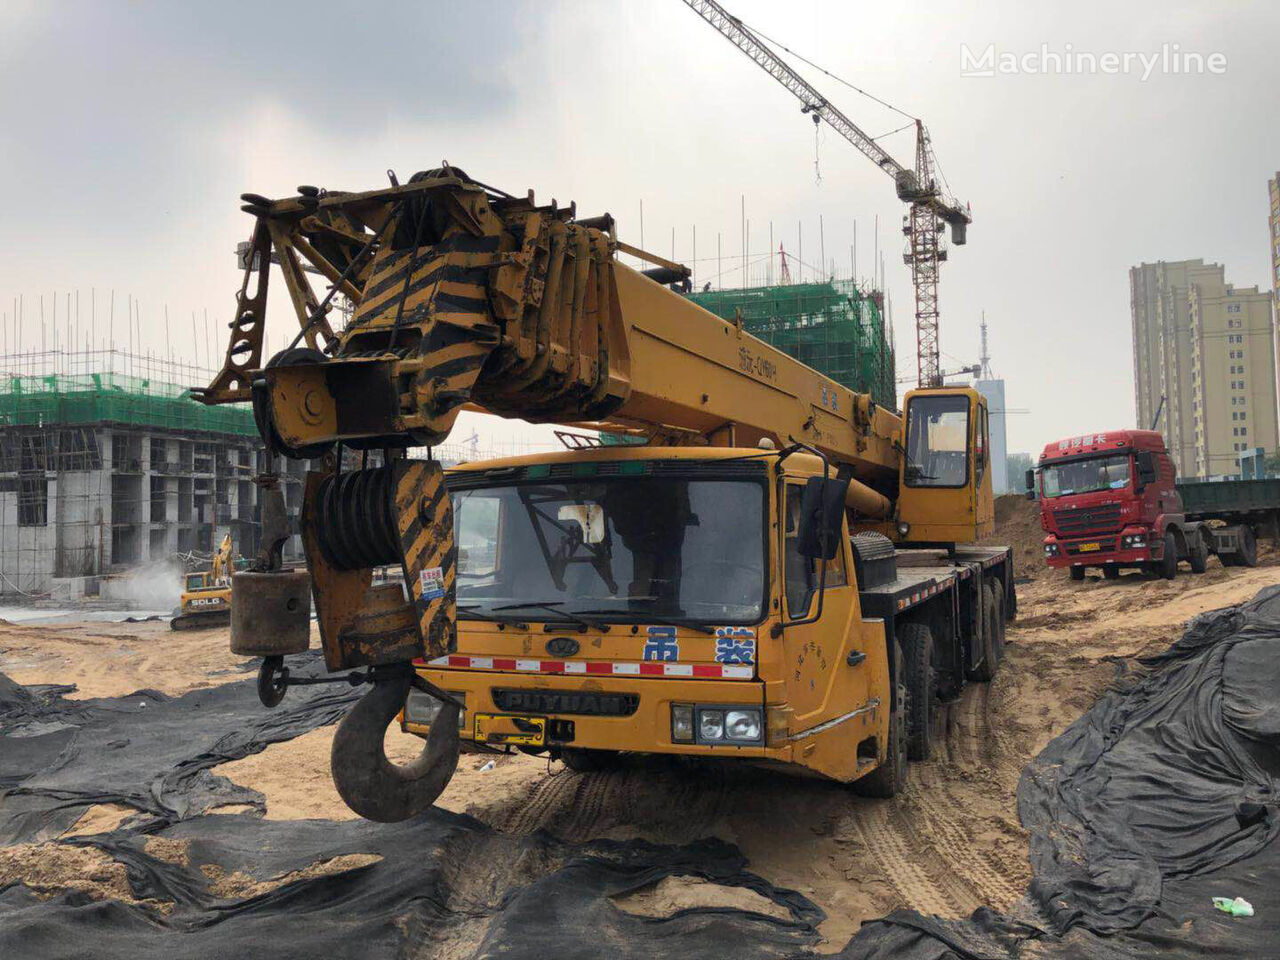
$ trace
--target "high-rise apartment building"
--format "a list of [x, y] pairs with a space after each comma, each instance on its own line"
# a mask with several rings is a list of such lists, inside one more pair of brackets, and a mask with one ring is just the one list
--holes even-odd
[[1272, 271], [1271, 281], [1276, 300], [1275, 307], [1275, 315], [1280, 318], [1280, 172], [1277, 172], [1276, 177], [1268, 181], [1269, 199], [1269, 242]]
[[1280, 444], [1277, 422], [1275, 345], [1271, 293], [1227, 284], [1222, 265], [1190, 260], [1143, 264], [1130, 270], [1137, 427], [1149, 428], [1160, 412], [1159, 425], [1181, 477], [1237, 474], [1239, 452], [1259, 446], [1273, 453]]
[[1132, 334], [1133, 340], [1136, 426], [1149, 430], [1160, 414], [1158, 424], [1180, 475], [1186, 476], [1194, 473], [1195, 451], [1195, 432], [1190, 380], [1193, 350], [1188, 304], [1188, 288], [1199, 279], [1223, 269], [1216, 265], [1206, 265], [1201, 259], [1144, 264], [1130, 269]]

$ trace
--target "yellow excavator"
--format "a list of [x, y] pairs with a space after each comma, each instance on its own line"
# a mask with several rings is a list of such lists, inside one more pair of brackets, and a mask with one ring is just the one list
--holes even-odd
[[208, 570], [184, 573], [184, 586], [179, 605], [170, 621], [171, 630], [201, 629], [230, 623], [231, 588], [232, 540], [228, 532], [213, 556]]
[[[900, 415], [833, 381], [679, 295], [689, 270], [617, 240], [613, 219], [506, 193], [446, 165], [372, 191], [349, 193], [304, 186], [291, 198], [241, 197], [255, 224], [224, 369], [200, 395], [208, 403], [249, 401], [271, 453], [315, 462], [306, 480], [300, 527], [309, 570], [288, 572], [272, 561], [232, 577], [232, 650], [263, 658], [259, 694], [272, 706], [293, 683], [325, 680], [373, 685], [341, 723], [331, 748], [334, 783], [353, 811], [376, 821], [400, 821], [432, 805], [452, 776], [460, 750], [543, 753], [581, 771], [607, 765], [625, 752], [723, 758], [833, 779], [881, 797], [901, 789], [910, 759], [927, 758], [937, 742], [940, 702], [995, 674], [1015, 602], [1011, 550], [973, 545], [994, 530], [987, 405], [967, 386], [912, 390]], [[446, 472], [429, 455], [464, 409], [627, 436], [636, 442], [475, 463]], [[262, 333], [270, 263], [278, 264], [301, 327], [293, 347], [264, 359]], [[329, 677], [292, 679], [283, 658], [307, 650], [312, 596]], [[385, 728], [394, 721], [427, 739], [419, 759], [392, 765], [382, 747]], [[344, 330], [330, 327], [328, 311], [339, 292], [355, 307]], [[404, 580], [373, 580], [374, 569], [399, 565]], [[312, 291], [307, 271], [329, 279], [327, 296]], [[620, 252], [652, 265], [641, 271], [621, 263]]]

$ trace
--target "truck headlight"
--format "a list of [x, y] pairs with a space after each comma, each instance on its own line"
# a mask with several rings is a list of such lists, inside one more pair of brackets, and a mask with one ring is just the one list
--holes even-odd
[[1138, 534], [1136, 535], [1127, 535], [1122, 537], [1122, 546], [1126, 548], [1141, 548], [1146, 546], [1146, 539], [1145, 534]]
[[693, 706], [689, 704], [672, 704], [671, 709], [671, 733], [673, 742], [684, 743], [691, 743], [695, 740], [694, 729], [694, 715]]
[[725, 720], [725, 735], [727, 740], [756, 742], [760, 739], [761, 731], [761, 721], [760, 712], [755, 710], [731, 710], [726, 713]]
[[724, 733], [724, 711], [704, 709], [699, 712], [699, 734], [701, 739], [707, 741], [719, 741], [723, 739]]
[[1059, 546], [1055, 543], [1049, 543], [1044, 545], [1044, 551], [1047, 556], [1056, 556], [1059, 552]]
[[726, 705], [671, 704], [672, 743], [696, 743], [702, 745], [758, 745], [764, 743], [763, 727], [764, 711], [758, 707]]
[[[411, 688], [405, 704], [405, 716], [406, 722], [418, 725], [431, 725], [444, 704], [435, 698], [415, 688]], [[446, 691], [454, 697], [464, 703], [464, 708], [459, 710], [458, 721], [459, 730], [465, 729], [465, 693], [456, 691]]]

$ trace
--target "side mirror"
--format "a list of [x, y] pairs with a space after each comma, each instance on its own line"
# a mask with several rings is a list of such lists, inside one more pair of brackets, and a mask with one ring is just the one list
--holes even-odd
[[1137, 476], [1137, 486], [1139, 490], [1158, 479], [1154, 455], [1149, 451], [1140, 451], [1136, 454]]
[[1025, 485], [1026, 489], [1025, 494], [1027, 500], [1036, 500], [1035, 481], [1035, 469], [1027, 469], [1025, 475]]
[[800, 528], [798, 532], [798, 549], [802, 555], [813, 559], [830, 560], [836, 556], [840, 543], [845, 502], [849, 479], [810, 477], [806, 483], [801, 500]]

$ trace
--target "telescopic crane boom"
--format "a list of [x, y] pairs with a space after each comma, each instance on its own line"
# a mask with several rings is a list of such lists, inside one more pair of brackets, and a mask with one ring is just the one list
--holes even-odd
[[797, 98], [802, 103], [802, 112], [811, 115], [815, 125], [823, 120], [894, 180], [898, 198], [911, 206], [903, 227], [909, 245], [903, 261], [911, 267], [914, 290], [917, 340], [918, 378], [919, 387], [940, 387], [943, 381], [939, 355], [938, 277], [940, 263], [946, 259], [946, 251], [938, 244], [943, 222], [951, 227], [952, 243], [963, 246], [971, 216], [969, 208], [943, 192], [935, 175], [929, 133], [921, 121], [916, 119], [916, 153], [914, 167], [904, 166], [822, 95], [741, 22], [714, 0], [683, 0], [686, 4]]

